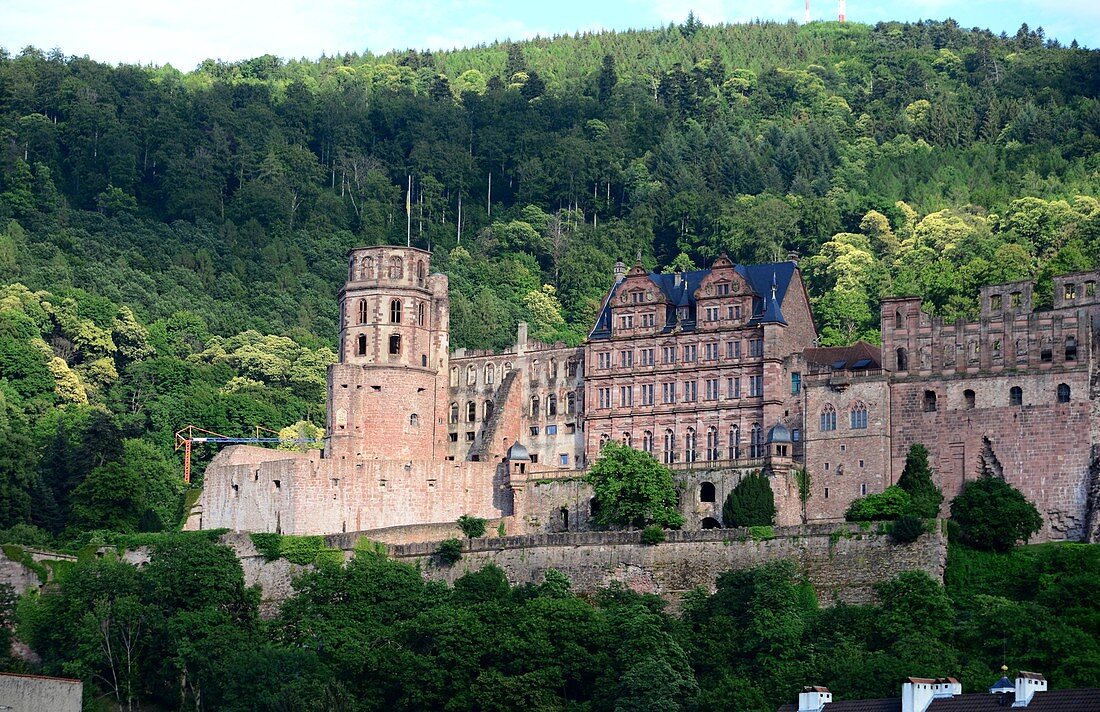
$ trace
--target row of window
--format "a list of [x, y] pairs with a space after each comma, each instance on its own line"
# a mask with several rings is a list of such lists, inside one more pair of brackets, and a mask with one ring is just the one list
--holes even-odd
[[[466, 402], [465, 411], [465, 422], [471, 423], [476, 421], [478, 408], [476, 402], [471, 400]], [[449, 423], [454, 424], [459, 422], [460, 410], [459, 403], [453, 401], [450, 405]], [[494, 412], [494, 403], [490, 399], [483, 402], [482, 412], [482, 416], [484, 420], [490, 419]]]
[[[933, 412], [937, 410], [937, 393], [932, 390], [926, 390], [922, 397], [922, 409], [927, 412]], [[1024, 406], [1023, 389], [1018, 386], [1013, 386], [1009, 389], [1007, 402], [1008, 406]], [[1056, 402], [1060, 404], [1069, 403], [1071, 399], [1071, 387], [1065, 383], [1059, 383], [1056, 389]], [[963, 407], [968, 410], [976, 408], [976, 393], [971, 389], [965, 389], [963, 393]]]
[[[400, 355], [402, 347], [401, 338], [400, 334], [391, 334], [388, 338], [388, 351], [389, 355]], [[356, 337], [355, 346], [355, 353], [358, 357], [367, 355], [368, 347], [368, 341], [365, 334], [360, 334]], [[427, 356], [422, 354], [422, 366], [427, 366]]]
[[[402, 279], [404, 275], [404, 262], [400, 256], [393, 256], [389, 258], [388, 264], [380, 260], [376, 262], [375, 257], [367, 255], [351, 262], [350, 280], [357, 281], [367, 279], [375, 279], [381, 277], [383, 273], [379, 268], [383, 269], [385, 275], [392, 279]], [[418, 284], [423, 285], [426, 272], [426, 266], [423, 260], [419, 260], [416, 266], [416, 273]]]
[[[849, 423], [851, 429], [866, 429], [868, 426], [868, 411], [866, 405], [860, 401], [856, 401], [849, 409]], [[835, 431], [837, 428], [837, 412], [835, 407], [830, 403], [826, 403], [821, 409], [819, 421], [819, 427], [821, 431]]]
[[[402, 316], [403, 310], [402, 301], [399, 299], [391, 299], [389, 306], [389, 323], [403, 323]], [[368, 300], [364, 299], [357, 300], [356, 309], [357, 324], [367, 324], [369, 321], [369, 307]], [[426, 311], [424, 302], [418, 302], [417, 307], [416, 324], [420, 326], [424, 326], [426, 322]]]
[[[495, 383], [498, 366], [490, 361], [481, 368], [484, 384], [489, 385]], [[479, 368], [474, 364], [468, 364], [466, 368], [465, 383], [469, 386], [476, 385]], [[579, 359], [569, 359], [566, 364], [566, 373], [569, 378], [573, 378], [577, 376], [580, 365]], [[457, 388], [460, 384], [460, 370], [458, 366], [452, 366], [450, 373], [450, 387]], [[502, 380], [513, 370], [513, 365], [509, 360], [499, 366], [500, 376]], [[558, 374], [558, 363], [557, 359], [551, 359], [548, 364], [548, 375], [552, 378], [556, 378]], [[533, 377], [538, 371], [539, 367], [539, 359], [534, 359], [531, 363], [531, 373]]]
[[[694, 363], [699, 361], [699, 344], [686, 344], [681, 347], [674, 345], [661, 347], [661, 365], [668, 365], [678, 363]], [[618, 351], [618, 365], [623, 368], [632, 368], [635, 364], [635, 354], [637, 353], [637, 362], [643, 366], [654, 366], [656, 361], [656, 349], [652, 347], [639, 349], [636, 353], [633, 349]], [[716, 361], [722, 358], [723, 349], [720, 342], [703, 343], [702, 361]], [[725, 341], [725, 359], [742, 359], [742, 341]], [[597, 352], [597, 368], [602, 369], [610, 369], [615, 361], [613, 351]], [[748, 357], [753, 358], [763, 357], [763, 339], [749, 339], [748, 344]]]
[[[597, 407], [603, 409], [614, 407], [630, 407], [635, 405], [635, 393], [638, 392], [638, 404], [642, 406], [655, 406], [656, 384], [643, 384], [639, 386], [619, 386], [618, 391], [618, 401], [613, 403], [614, 388], [608, 387], [597, 388]], [[728, 377], [724, 379], [712, 378], [703, 379], [703, 390], [704, 400], [713, 401], [721, 399], [724, 389], [726, 400], [740, 399], [742, 395], [742, 377]], [[661, 404], [673, 404], [679, 402], [697, 402], [699, 398], [699, 383], [696, 379], [682, 382], [661, 382]], [[747, 376], [748, 397], [754, 398], [763, 397], [763, 375]]]
[[[559, 400], [557, 394], [549, 394], [546, 399], [546, 409], [545, 414], [548, 416], [555, 416], [559, 414]], [[577, 413], [577, 397], [575, 392], [568, 392], [565, 397], [564, 402], [566, 415], [571, 415]], [[530, 401], [530, 416], [536, 418], [540, 416], [541, 410], [541, 399], [539, 395], [533, 395]]]
[[[1066, 336], [1063, 343], [1063, 360], [1067, 362], [1077, 361], [1078, 345], [1075, 335]], [[947, 344], [943, 346], [943, 368], [952, 368], [957, 364], [956, 353], [963, 345]], [[971, 340], [966, 345], [966, 358], [968, 363], [980, 363], [981, 347], [979, 341]], [[1045, 336], [1040, 343], [1040, 361], [1050, 363], [1053, 359], [1053, 339]], [[1028, 339], [1022, 338], [1015, 341], [1016, 363], [1028, 363]], [[908, 352], [906, 348], [900, 347], [895, 350], [895, 364], [898, 371], [909, 371]], [[920, 349], [921, 368], [928, 369], [932, 368], [932, 356], [930, 347], [925, 346]], [[999, 362], [1003, 357], [1001, 340], [993, 340], [992, 345], [992, 359]]]
[[[747, 447], [743, 447], [741, 429], [737, 426], [731, 426], [728, 431], [728, 436], [725, 442], [721, 440], [719, 429], [713, 426], [708, 427], [705, 432], [705, 448], [702, 452], [704, 461], [735, 460], [745, 457], [758, 458], [765, 456], [764, 432], [759, 424], [753, 424], [748, 435]], [[677, 462], [695, 462], [699, 460], [698, 433], [695, 428], [689, 427], [682, 437], [682, 444], [673, 428], [666, 429], [663, 434], [661, 456], [664, 463], [669, 464]], [[653, 431], [645, 430], [640, 441], [640, 450], [654, 455], [656, 441]], [[632, 433], [623, 432], [619, 442], [628, 447], [636, 447]], [[605, 433], [600, 435], [600, 446], [605, 445], [612, 437]]]

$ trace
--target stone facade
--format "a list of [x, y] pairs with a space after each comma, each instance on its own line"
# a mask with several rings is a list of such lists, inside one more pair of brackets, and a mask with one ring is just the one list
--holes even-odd
[[[985, 287], [978, 321], [947, 323], [926, 313], [919, 299], [886, 299], [882, 305], [883, 345], [819, 349], [805, 287], [795, 261], [743, 266], [720, 256], [710, 269], [665, 275], [619, 264], [587, 343], [579, 347], [531, 342], [522, 323], [514, 346], [500, 352], [449, 351], [449, 308], [446, 276], [429, 273], [430, 253], [404, 247], [372, 247], [350, 251], [348, 281], [340, 293], [340, 361], [329, 370], [328, 438], [323, 453], [302, 454], [239, 446], [225, 449], [207, 468], [203, 497], [188, 526], [291, 533], [329, 533], [448, 525], [464, 513], [504, 522], [509, 534], [576, 531], [589, 528], [591, 494], [581, 476], [604, 442], [614, 439], [651, 453], [674, 469], [687, 530], [720, 527], [723, 499], [746, 473], [761, 468], [771, 477], [779, 525], [839, 521], [852, 500], [896, 483], [911, 444], [926, 444], [947, 502], [979, 473], [1003, 477], [1035, 502], [1045, 517], [1041, 539], [1096, 539], [1100, 531], [1100, 377], [1095, 361], [1100, 320], [1096, 272], [1057, 277], [1052, 308], [1036, 312], [1030, 282]], [[809, 491], [798, 488], [802, 470], [809, 475]], [[523, 458], [508, 459], [514, 445]]]

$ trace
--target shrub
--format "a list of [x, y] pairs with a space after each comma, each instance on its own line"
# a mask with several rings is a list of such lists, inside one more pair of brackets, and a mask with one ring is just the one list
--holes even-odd
[[897, 543], [910, 543], [917, 540], [925, 531], [924, 521], [912, 514], [904, 514], [891, 526], [889, 531], [891, 539]]
[[665, 541], [665, 533], [663, 529], [656, 525], [650, 525], [645, 528], [641, 535], [641, 543], [644, 545], [655, 545]]
[[755, 541], [763, 541], [773, 539], [775, 538], [774, 530], [771, 525], [748, 526], [748, 534], [751, 539]]
[[960, 537], [964, 543], [978, 549], [990, 551], [1009, 551], [1020, 541], [1025, 542], [1042, 527], [1042, 518], [1035, 506], [1021, 493], [1002, 479], [990, 477], [985, 477], [967, 483], [951, 504], [951, 516], [957, 525]]
[[435, 554], [441, 563], [450, 566], [458, 562], [462, 557], [462, 542], [454, 537], [441, 542], [437, 548]]
[[466, 514], [463, 514], [457, 521], [458, 526], [466, 537], [470, 539], [484, 536], [486, 531], [486, 520]]
[[758, 470], [743, 479], [728, 495], [722, 509], [723, 523], [728, 527], [747, 527], [772, 525], [775, 515], [774, 496], [768, 478]]
[[593, 487], [595, 504], [593, 508], [594, 518], [598, 524], [640, 527], [650, 524], [671, 528], [683, 526], [683, 518], [677, 510], [677, 499], [675, 485], [670, 470], [658, 462], [649, 454], [612, 441], [604, 445], [597, 459], [585, 477], [585, 481]]
[[853, 501], [845, 515], [845, 519], [849, 521], [872, 521], [897, 519], [912, 511], [912, 499], [908, 492], [895, 485], [888, 488], [881, 493], [874, 493]]
[[896, 485], [909, 494], [912, 501], [912, 511], [917, 517], [930, 518], [937, 517], [943, 500], [943, 495], [932, 479], [932, 472], [928, 463], [928, 451], [922, 444], [913, 444], [907, 453], [905, 467]]

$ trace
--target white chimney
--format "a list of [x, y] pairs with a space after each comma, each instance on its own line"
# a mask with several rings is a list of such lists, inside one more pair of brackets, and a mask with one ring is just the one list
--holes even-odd
[[901, 696], [902, 704], [902, 712], [925, 712], [932, 701], [938, 698], [946, 698], [962, 694], [961, 684], [954, 678], [910, 678], [903, 684]]
[[808, 686], [803, 688], [799, 695], [798, 706], [798, 712], [822, 712], [824, 705], [832, 702], [832, 695], [828, 688], [819, 686]]
[[1047, 682], [1041, 674], [1032, 672], [1020, 671], [1015, 680], [1015, 691], [1013, 707], [1018, 708], [1027, 707], [1036, 692], [1043, 692], [1047, 690]]

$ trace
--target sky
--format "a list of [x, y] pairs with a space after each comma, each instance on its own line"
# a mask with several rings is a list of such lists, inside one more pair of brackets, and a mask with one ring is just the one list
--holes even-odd
[[[207, 58], [234, 61], [272, 53], [285, 59], [370, 51], [378, 55], [392, 49], [443, 49], [589, 30], [645, 29], [684, 20], [690, 8], [704, 23], [804, 19], [804, 0], [539, 0], [524, 2], [500, 0], [161, 0], [0, 0], [0, 45], [14, 54], [30, 44], [43, 50], [58, 48], [66, 55], [86, 56], [107, 63], [168, 64], [187, 72]], [[1100, 0], [847, 0], [847, 19], [871, 24], [883, 20], [955, 19], [964, 27], [980, 27], [1013, 34], [1024, 21], [1067, 44], [1074, 38], [1087, 47], [1100, 47]], [[837, 1], [812, 0], [812, 20], [836, 19]]]

